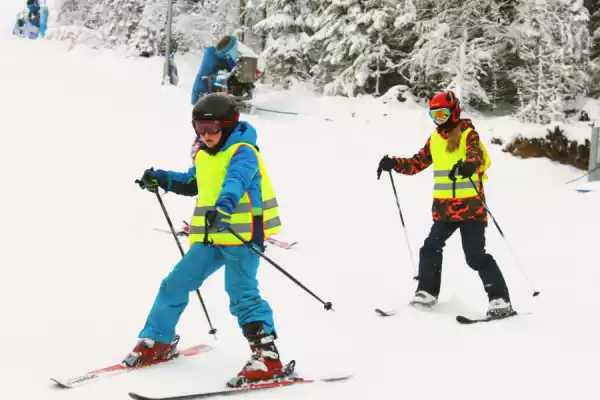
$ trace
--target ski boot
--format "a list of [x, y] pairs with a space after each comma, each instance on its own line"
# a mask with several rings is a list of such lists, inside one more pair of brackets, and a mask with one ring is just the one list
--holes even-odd
[[512, 307], [511, 303], [501, 298], [497, 298], [490, 300], [486, 316], [494, 318], [502, 318], [516, 314]]
[[143, 365], [155, 360], [170, 359], [175, 357], [178, 355], [177, 350], [177, 345], [180, 339], [178, 335], [175, 335], [174, 341], [170, 344], [160, 343], [148, 338], [140, 338], [134, 349], [127, 355], [122, 363], [128, 367], [135, 367]]
[[437, 298], [425, 291], [420, 290], [416, 292], [413, 298], [408, 305], [412, 306], [426, 308], [431, 308], [437, 304]]
[[238, 375], [227, 382], [227, 387], [240, 387], [250, 383], [262, 381], [268, 381], [287, 376], [291, 371], [282, 365], [279, 354], [274, 342], [277, 337], [275, 333], [270, 334], [266, 334], [262, 325], [259, 321], [244, 325], [244, 329], [245, 335], [249, 343], [252, 353], [251, 357]]

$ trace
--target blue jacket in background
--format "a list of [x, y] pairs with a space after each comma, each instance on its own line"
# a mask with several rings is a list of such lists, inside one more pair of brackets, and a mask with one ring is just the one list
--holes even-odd
[[240, 55], [237, 49], [237, 39], [234, 38], [225, 49], [218, 51], [215, 46], [207, 47], [204, 51], [202, 62], [199, 71], [196, 76], [193, 87], [191, 99], [192, 106], [196, 103], [201, 95], [208, 93], [209, 89], [206, 80], [202, 79], [203, 76], [209, 76], [215, 74], [220, 70], [232, 71], [237, 64], [237, 61]]
[[38, 2], [36, 1], [35, 0], [32, 4], [28, 4], [27, 7], [31, 14], [39, 14], [40, 10], [40, 6]]
[[[13, 28], [12, 35], [22, 38], [28, 38], [34, 40], [38, 38], [39, 34], [39, 28], [28, 16], [23, 13], [21, 13], [17, 16], [17, 20]], [[20, 22], [23, 25], [19, 25]]]
[[45, 38], [45, 34], [47, 29], [48, 15], [49, 17], [48, 7], [45, 6], [41, 8], [40, 13], [40, 35]]

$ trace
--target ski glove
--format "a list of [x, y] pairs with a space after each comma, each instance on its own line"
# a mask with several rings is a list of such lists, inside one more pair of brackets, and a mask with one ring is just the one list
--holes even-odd
[[155, 192], [159, 186], [163, 188], [163, 189], [168, 188], [168, 182], [169, 180], [167, 171], [161, 170], [154, 170], [153, 167], [145, 170], [143, 175], [139, 186], [151, 192]]
[[229, 228], [231, 220], [231, 214], [227, 213], [218, 207], [215, 208], [217, 209], [208, 211], [206, 215], [206, 224], [210, 229], [214, 229], [219, 232], [226, 230]]
[[463, 163], [458, 167], [457, 171], [460, 176], [464, 179], [466, 179], [470, 177], [476, 172], [477, 166], [474, 162], [470, 162], [468, 161]]
[[382, 171], [386, 171], [387, 172], [391, 171], [394, 167], [398, 165], [398, 161], [397, 158], [393, 157], [393, 158], [386, 155], [381, 159], [378, 167], [377, 174], [378, 179], [380, 178]]

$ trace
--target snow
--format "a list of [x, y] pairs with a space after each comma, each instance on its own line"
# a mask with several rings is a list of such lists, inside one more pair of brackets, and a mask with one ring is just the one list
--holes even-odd
[[[433, 129], [425, 110], [414, 101], [383, 103], [368, 96], [351, 99], [320, 97], [300, 88], [289, 94], [261, 87], [256, 100], [260, 106], [298, 112], [298, 117], [264, 113], [245, 117], [258, 129], [261, 149], [279, 199], [284, 227], [279, 238], [300, 242], [294, 250], [269, 249], [269, 256], [326, 301], [332, 301], [336, 312], [329, 312], [266, 262], [259, 272], [262, 293], [274, 309], [283, 359], [297, 359], [299, 372], [308, 377], [352, 373], [355, 378], [345, 383], [290, 388], [246, 396], [252, 398], [323, 399], [481, 399], [532, 398], [588, 398], [596, 392], [594, 363], [599, 354], [598, 240], [600, 185], [582, 181], [565, 185], [583, 172], [543, 159], [517, 159], [488, 144], [492, 160], [487, 189], [489, 204], [516, 255], [541, 293], [536, 299], [498, 232], [490, 225], [487, 245], [506, 275], [516, 309], [529, 315], [493, 324], [465, 327], [454, 322], [454, 314], [478, 315], [485, 311], [486, 299], [477, 275], [466, 266], [457, 234], [446, 246], [440, 310], [428, 313], [403, 308], [414, 290], [410, 261], [388, 175], [376, 181], [376, 167], [381, 155], [410, 156], [422, 146]], [[182, 347], [207, 342], [214, 351], [172, 364], [135, 372], [72, 390], [56, 390], [47, 378], [69, 376], [118, 362], [132, 348], [160, 283], [180, 257], [171, 237], [153, 230], [167, 227], [156, 199], [133, 183], [147, 167], [186, 170], [191, 142], [189, 91], [201, 58], [189, 56], [180, 60], [181, 87], [161, 87], [162, 59], [125, 59], [113, 54], [78, 47], [69, 52], [67, 43], [20, 40], [8, 35], [20, 3], [1, 3], [0, 70], [0, 166], [3, 190], [0, 211], [0, 299], [3, 328], [2, 398], [60, 400], [126, 399], [128, 390], [155, 395], [217, 389], [242, 366], [249, 353], [234, 318], [229, 315], [222, 270], [209, 279], [201, 289], [219, 338], [214, 341], [197, 300], [193, 298], [178, 327]], [[394, 176], [415, 257], [430, 227], [431, 172], [412, 177]], [[473, 120], [487, 144], [492, 136], [545, 128], [525, 126], [506, 118]], [[167, 194], [163, 198], [174, 222], [189, 218], [194, 200]], [[401, 315], [384, 320], [375, 316], [373, 308], [400, 307]], [[586, 187], [595, 191], [583, 194], [573, 189]]]
[[590, 125], [593, 121], [597, 125], [600, 121], [590, 115], [591, 121], [587, 122], [573, 121], [569, 121], [568, 123], [556, 122], [545, 125], [533, 124], [524, 124], [515, 118], [510, 116], [491, 118], [476, 118], [478, 130], [483, 127], [484, 132], [489, 133], [488, 138], [498, 137], [503, 139], [508, 142], [518, 135], [527, 138], [541, 138], [546, 136], [549, 130], [554, 131], [555, 126], [559, 126], [569, 140], [574, 140], [583, 145], [585, 139], [590, 140], [592, 130]]

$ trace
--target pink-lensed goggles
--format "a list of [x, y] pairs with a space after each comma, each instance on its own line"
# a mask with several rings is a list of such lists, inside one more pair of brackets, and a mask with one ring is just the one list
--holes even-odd
[[196, 120], [192, 122], [197, 135], [210, 134], [215, 134], [222, 131], [223, 128], [222, 121], [210, 120]]

